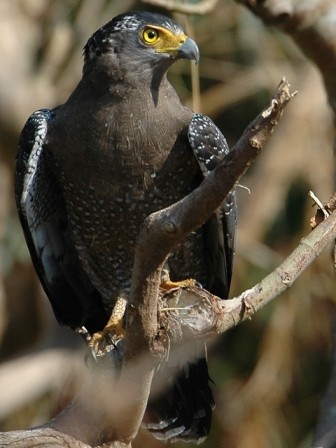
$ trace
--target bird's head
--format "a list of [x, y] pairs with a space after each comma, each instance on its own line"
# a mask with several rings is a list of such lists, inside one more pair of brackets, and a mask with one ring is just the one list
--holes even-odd
[[163, 74], [173, 62], [179, 59], [199, 60], [199, 51], [196, 43], [184, 33], [183, 29], [171, 19], [160, 14], [147, 12], [130, 12], [117, 16], [94, 33], [88, 41], [84, 49], [84, 72], [86, 67], [94, 65], [105, 67], [105, 71], [109, 70], [112, 75], [116, 69], [126, 77], [132, 73], [141, 79], [159, 69]]

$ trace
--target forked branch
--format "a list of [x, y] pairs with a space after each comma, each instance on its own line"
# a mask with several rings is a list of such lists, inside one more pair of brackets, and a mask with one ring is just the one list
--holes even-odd
[[[125, 352], [119, 379], [115, 381], [112, 371], [108, 369], [103, 372], [93, 372], [90, 381], [69, 407], [51, 422], [38, 429], [8, 433], [0, 435], [1, 446], [32, 447], [42, 445], [46, 447], [61, 446], [63, 434], [65, 446], [82, 448], [90, 446], [129, 447], [137, 433], [145, 411], [154, 370], [161, 358], [167, 354], [166, 337], [161, 337], [157, 330], [168, 318], [171, 329], [173, 320], [181, 321], [183, 326], [190, 325], [190, 313], [186, 321], [183, 315], [176, 315], [175, 311], [162, 310], [162, 306], [167, 308], [171, 298], [164, 297], [161, 303], [159, 288], [162, 264], [170, 252], [193, 231], [207, 221], [262, 150], [270, 138], [282, 115], [284, 108], [295, 94], [290, 93], [288, 81], [282, 79], [269, 105], [247, 128], [231, 152], [215, 170], [211, 172], [198, 188], [177, 203], [148, 217], [140, 232], [136, 248], [132, 282], [132, 288], [126, 315]], [[232, 318], [232, 304], [237, 303], [245, 308], [237, 312], [237, 316], [247, 317], [254, 306], [250, 294], [242, 298], [222, 304], [211, 295], [210, 301], [223, 315], [228, 314], [232, 325], [237, 324], [241, 319]], [[195, 312], [191, 319], [197, 324], [202, 321], [201, 308], [196, 304]], [[196, 289], [191, 295], [197, 300], [207, 292]], [[197, 330], [201, 338], [212, 332]], [[225, 330], [228, 326], [215, 327], [215, 333]], [[169, 333], [169, 338], [174, 339], [173, 333]], [[161, 315], [157, 310], [161, 307]]]

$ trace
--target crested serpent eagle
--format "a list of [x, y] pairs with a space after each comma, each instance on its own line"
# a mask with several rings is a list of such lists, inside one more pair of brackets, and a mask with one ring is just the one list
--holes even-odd
[[[17, 154], [15, 187], [17, 207], [28, 247], [36, 270], [58, 321], [76, 330], [84, 326], [92, 334], [103, 329], [118, 298], [129, 296], [135, 243], [140, 228], [146, 216], [179, 200], [198, 186], [206, 174], [216, 167], [229, 151], [225, 138], [210, 119], [183, 106], [166, 76], [168, 68], [179, 59], [199, 60], [198, 46], [173, 20], [159, 14], [146, 12], [131, 12], [115, 17], [91, 36], [84, 49], [84, 63], [82, 79], [65, 103], [53, 109], [40, 109], [32, 114], [22, 130]], [[167, 388], [148, 405], [149, 421], [146, 426], [159, 439], [201, 442], [209, 433], [213, 403], [204, 347], [198, 350], [198, 359], [181, 366], [179, 372], [166, 380]], [[230, 193], [220, 209], [203, 227], [190, 235], [169, 257], [167, 263], [171, 281], [193, 278], [219, 297], [227, 298], [231, 279], [236, 212], [234, 193]], [[169, 369], [169, 359], [158, 370]]]

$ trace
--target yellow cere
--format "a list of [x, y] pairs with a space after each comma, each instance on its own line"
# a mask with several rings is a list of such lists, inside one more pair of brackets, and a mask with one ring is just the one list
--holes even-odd
[[182, 44], [186, 41], [188, 37], [183, 33], [175, 34], [171, 31], [165, 28], [159, 26], [149, 25], [144, 28], [141, 32], [140, 36], [143, 42], [147, 45], [149, 45], [155, 48], [157, 52], [163, 52], [173, 54], [177, 51]]

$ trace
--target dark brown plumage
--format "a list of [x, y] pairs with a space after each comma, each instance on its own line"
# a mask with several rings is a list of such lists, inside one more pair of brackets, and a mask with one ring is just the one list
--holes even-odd
[[[177, 58], [198, 59], [198, 47], [172, 20], [158, 14], [144, 13], [127, 13], [112, 20], [93, 35], [85, 46], [83, 78], [66, 103], [52, 110], [39, 110], [31, 116], [21, 134], [17, 160], [16, 183], [16, 198], [22, 224], [34, 264], [58, 320], [74, 329], [85, 326], [91, 334], [103, 328], [118, 296], [127, 297], [130, 287], [135, 242], [141, 225], [146, 216], [179, 200], [195, 188], [206, 174], [220, 162], [228, 150], [225, 140], [211, 120], [182, 106], [176, 93], [165, 77], [167, 69]], [[171, 280], [194, 278], [216, 294], [227, 297], [231, 277], [235, 220], [234, 200], [230, 197], [224, 205], [222, 216], [216, 215], [204, 227], [190, 236], [168, 259]], [[157, 421], [149, 426], [159, 438], [201, 441], [209, 431], [213, 403], [205, 360], [187, 366], [177, 379], [170, 381], [169, 402], [166, 394], [156, 403]]]

